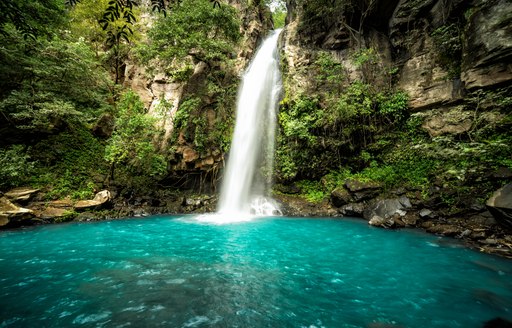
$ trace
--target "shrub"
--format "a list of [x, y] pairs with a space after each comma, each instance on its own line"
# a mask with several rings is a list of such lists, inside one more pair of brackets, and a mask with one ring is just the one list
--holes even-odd
[[18, 186], [26, 182], [34, 171], [34, 162], [30, 162], [30, 157], [27, 153], [25, 147], [21, 145], [13, 145], [6, 149], [0, 149], [0, 187], [5, 188]]

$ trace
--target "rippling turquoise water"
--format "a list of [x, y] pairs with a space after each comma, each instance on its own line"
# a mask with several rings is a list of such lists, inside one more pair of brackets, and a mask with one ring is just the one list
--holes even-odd
[[71, 326], [100, 327], [378, 327], [383, 324], [400, 327], [482, 327], [484, 321], [497, 317], [512, 319], [512, 261], [481, 254], [459, 246], [454, 241], [414, 231], [389, 231], [369, 227], [363, 221], [349, 220], [269, 218], [226, 225], [199, 224], [191, 217], [160, 217], [82, 224], [78, 223], [47, 226], [0, 233], [0, 327], [67, 327]]

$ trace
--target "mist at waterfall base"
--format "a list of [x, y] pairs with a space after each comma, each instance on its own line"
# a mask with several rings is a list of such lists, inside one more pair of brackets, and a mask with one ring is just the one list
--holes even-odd
[[362, 220], [262, 218], [248, 222], [225, 225], [199, 223], [192, 217], [159, 216], [150, 218], [43, 226], [20, 230], [1, 232], [0, 240], [0, 327], [315, 327], [482, 327], [484, 322], [497, 317], [512, 319], [512, 262], [461, 247], [453, 240], [408, 230], [392, 231], [370, 227]]
[[261, 216], [266, 216], [280, 213], [275, 202], [266, 196], [269, 192], [273, 170], [274, 152], [274, 141], [276, 125], [276, 113], [281, 87], [278, 56], [278, 38], [281, 30], [276, 30], [261, 45], [243, 76], [237, 100], [236, 123], [228, 160], [223, 179], [217, 216], [202, 216], [199, 220], [214, 221], [224, 223], [248, 220], [252, 215]]

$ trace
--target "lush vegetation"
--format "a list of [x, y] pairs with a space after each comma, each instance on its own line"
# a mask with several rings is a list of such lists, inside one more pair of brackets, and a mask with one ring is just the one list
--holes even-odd
[[[394, 86], [397, 69], [384, 66], [376, 51], [371, 48], [359, 48], [349, 57], [360, 73], [358, 80], [348, 83], [348, 69], [331, 53], [323, 51], [312, 52], [312, 61], [308, 68], [293, 74], [310, 74], [309, 84], [296, 85], [297, 76], [285, 77], [285, 95], [281, 103], [279, 118], [281, 130], [277, 154], [278, 183], [286, 185], [295, 185], [306, 199], [313, 201], [325, 201], [334, 189], [341, 186], [349, 179], [377, 183], [385, 193], [400, 188], [418, 193], [424, 198], [440, 193], [442, 202], [454, 208], [468, 206], [466, 200], [471, 194], [484, 198], [497, 186], [485, 177], [500, 167], [512, 168], [512, 152], [507, 145], [512, 144], [512, 138], [508, 130], [511, 125], [509, 89], [468, 93], [460, 110], [470, 113], [474, 120], [470, 130], [462, 134], [431, 137], [422, 126], [428, 118], [428, 113], [423, 112], [411, 114], [408, 109], [408, 95]], [[447, 52], [458, 51], [446, 44]]]
[[[154, 118], [136, 94], [122, 86], [126, 64], [130, 61], [138, 60], [155, 70], [165, 71], [175, 82], [188, 82], [198, 61], [207, 63], [204, 80], [197, 81], [198, 89], [186, 92], [176, 118], [177, 131], [183, 130], [188, 140], [199, 150], [205, 152], [214, 148], [225, 151], [230, 143], [232, 109], [236, 93], [237, 77], [232, 70], [236, 47], [240, 38], [240, 21], [235, 8], [216, 1], [189, 0], [177, 2], [151, 1], [151, 8], [146, 8], [133, 1], [110, 0], [70, 1], [45, 0], [31, 1], [3, 1], [0, 5], [0, 61], [0, 176], [2, 189], [28, 184], [44, 188], [48, 199], [69, 196], [76, 198], [91, 198], [100, 188], [111, 187], [126, 189], [145, 194], [169, 173], [168, 161], [173, 149], [162, 147], [162, 133]], [[148, 30], [142, 22], [142, 13], [154, 14], [156, 21]], [[170, 111], [172, 105], [162, 99], [158, 111]], [[193, 106], [186, 103], [192, 98], [200, 100]], [[206, 111], [215, 113], [207, 117]]]
[[[350, 84], [347, 81], [344, 67], [327, 52], [318, 52], [313, 65], [316, 85], [313, 90], [294, 92], [288, 90], [281, 104], [279, 118], [282, 131], [278, 156], [279, 177], [283, 180], [306, 179], [318, 179], [341, 164], [345, 164], [348, 159], [373, 143], [377, 135], [391, 130], [403, 122], [407, 115], [407, 95], [403, 92], [387, 86], [381, 88], [373, 76], [386, 76], [384, 67], [372, 67], [381, 72]], [[363, 160], [352, 164], [358, 167], [364, 167], [367, 163]], [[370, 59], [358, 58], [362, 65]], [[309, 96], [312, 92], [316, 96]]]

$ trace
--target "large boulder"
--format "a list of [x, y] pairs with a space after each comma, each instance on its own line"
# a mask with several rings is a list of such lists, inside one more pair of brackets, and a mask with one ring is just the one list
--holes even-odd
[[95, 208], [99, 208], [106, 205], [106, 204], [110, 202], [111, 198], [111, 194], [109, 190], [105, 190], [98, 192], [92, 200], [82, 200], [77, 202], [73, 207], [77, 210], [82, 210]]
[[358, 202], [371, 199], [377, 196], [381, 187], [379, 183], [371, 181], [363, 181], [356, 179], [347, 179], [344, 185], [346, 189], [350, 192], [354, 200], [354, 201]]
[[486, 203], [486, 205], [489, 211], [494, 217], [498, 223], [507, 228], [512, 230], [512, 183], [509, 183], [496, 191]]
[[19, 207], [15, 205], [6, 197], [2, 196], [0, 199], [0, 227], [8, 225], [17, 225], [21, 223], [21, 221], [30, 220], [34, 215], [32, 210], [24, 208]]
[[379, 200], [368, 206], [363, 213], [363, 217], [368, 220], [370, 225], [379, 226], [388, 228], [397, 225], [402, 226], [406, 224], [400, 218], [405, 216], [408, 212], [406, 210], [412, 207], [410, 200], [405, 196], [399, 197], [401, 198], [385, 199]]
[[336, 187], [331, 193], [331, 201], [333, 205], [337, 207], [341, 207], [352, 202], [353, 200], [352, 196], [350, 194], [347, 190], [342, 187]]

